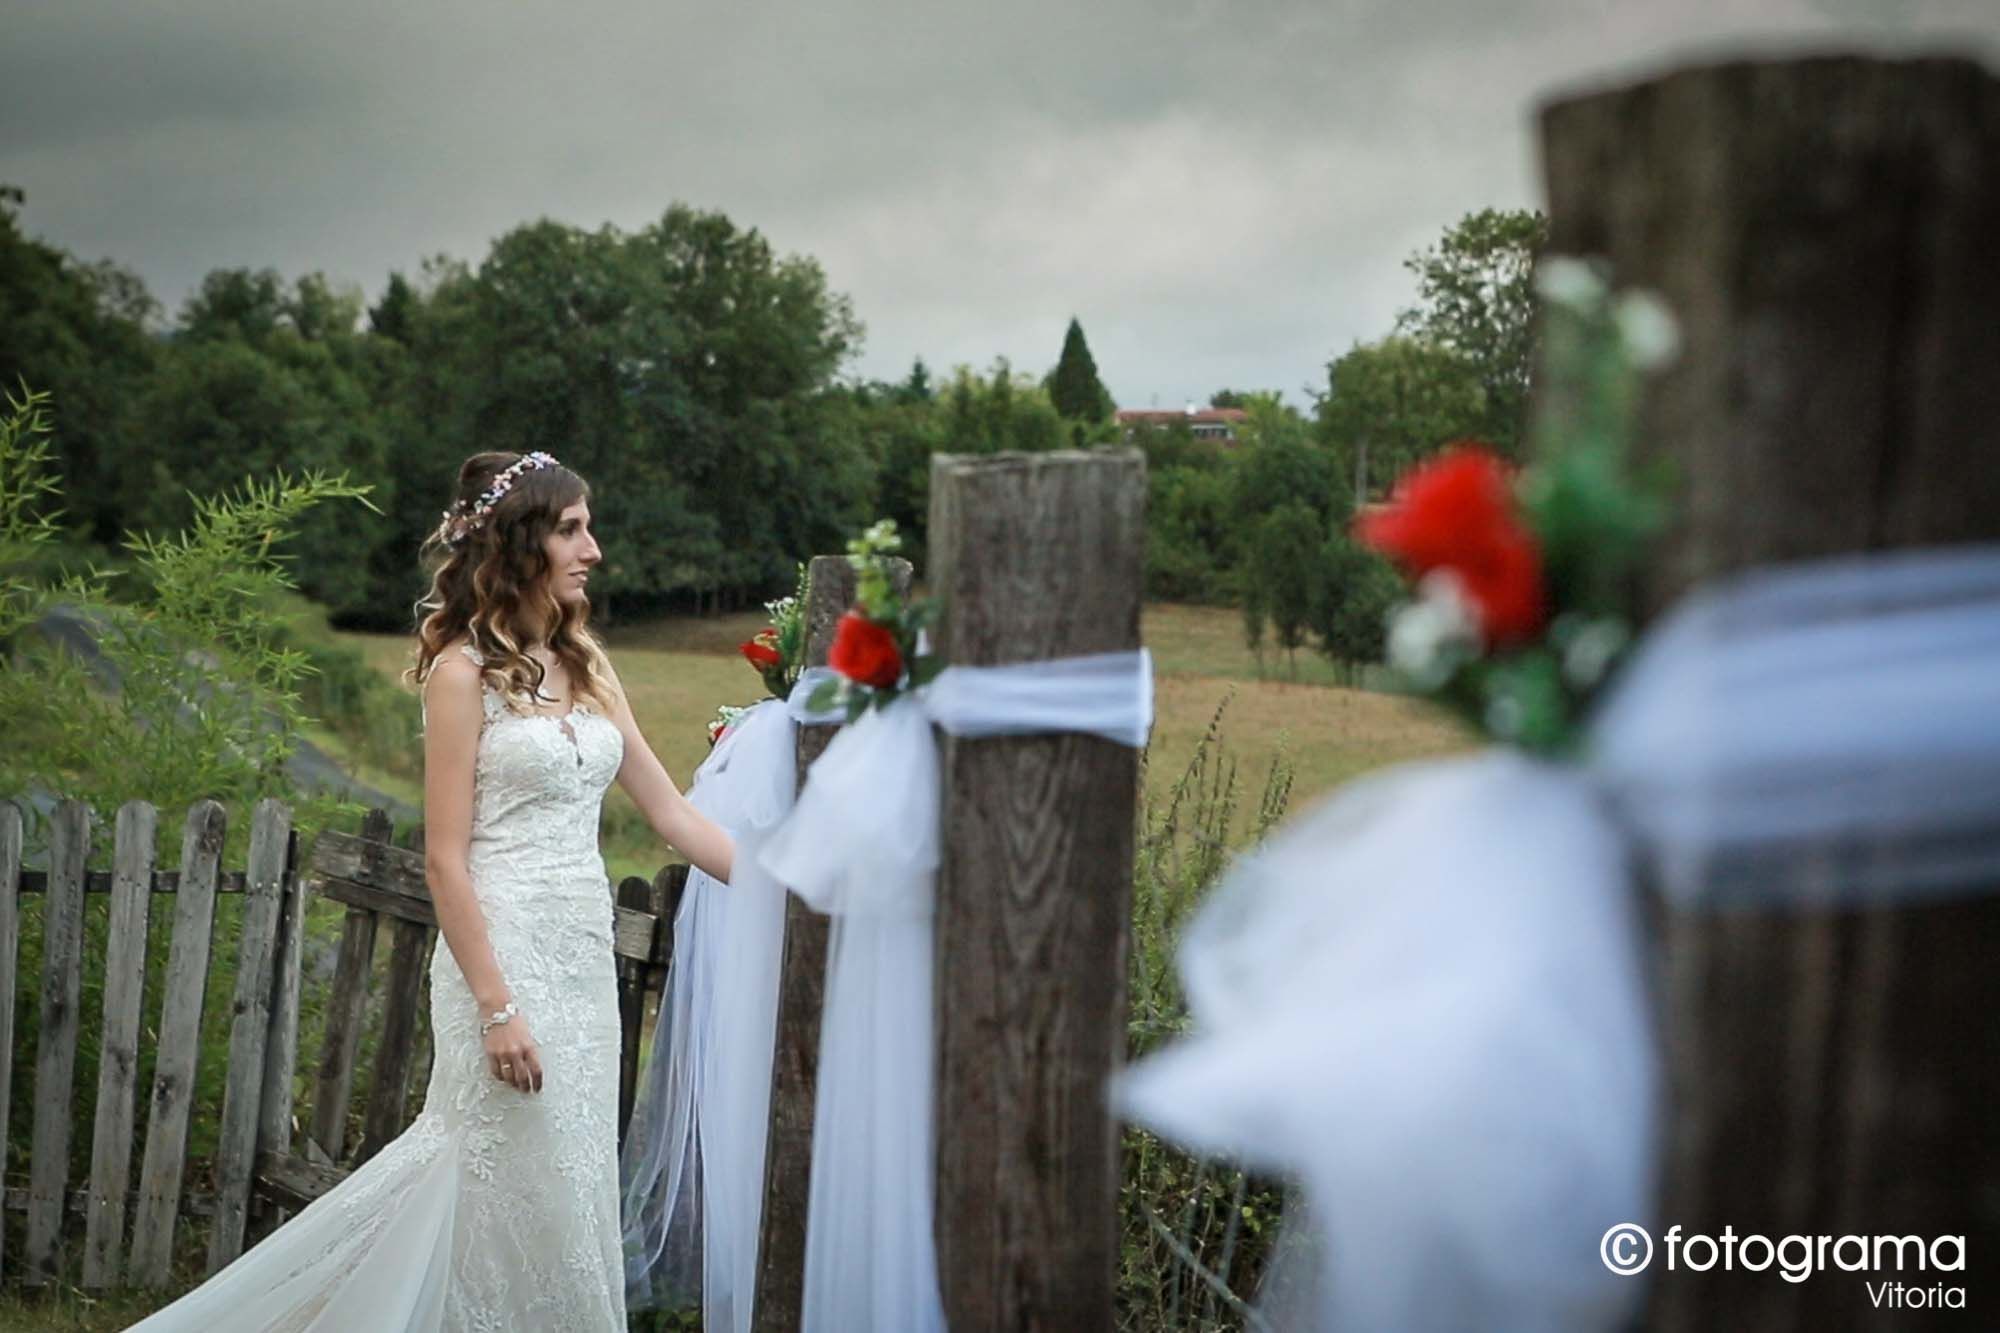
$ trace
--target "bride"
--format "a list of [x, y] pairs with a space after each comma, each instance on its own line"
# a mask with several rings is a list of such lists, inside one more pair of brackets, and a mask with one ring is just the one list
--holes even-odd
[[431, 1001], [436, 1056], [423, 1112], [406, 1132], [337, 1187], [206, 1284], [136, 1326], [147, 1333], [270, 1330], [624, 1330], [616, 1126], [619, 1037], [611, 943], [613, 907], [596, 841], [602, 795], [615, 778], [655, 829], [706, 875], [727, 882], [735, 849], [727, 833], [683, 799], [639, 731], [618, 678], [588, 627], [587, 578], [599, 559], [584, 481], [547, 454], [479, 453], [461, 467], [457, 499], [424, 549], [437, 560], [411, 674], [424, 690], [426, 872], [445, 946], [433, 955]]

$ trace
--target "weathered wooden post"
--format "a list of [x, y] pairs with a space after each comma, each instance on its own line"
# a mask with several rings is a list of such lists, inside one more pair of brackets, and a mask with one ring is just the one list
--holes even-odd
[[[1969, 61], [1826, 59], [1719, 64], [1552, 104], [1541, 117], [1554, 252], [1608, 256], [1618, 280], [1659, 290], [1682, 319], [1685, 351], [1642, 404], [1644, 446], [1672, 460], [1687, 485], [1682, 518], [1644, 592], [1655, 609], [1695, 582], [1747, 566], [1856, 551], [2000, 538], [2000, 80]], [[1968, 1255], [2000, 1254], [2000, 1138], [1991, 1129], [2000, 1094], [2000, 885], [1974, 885], [1951, 902], [1895, 909], [1762, 913], [1664, 912], [1660, 985], [1673, 1104], [1661, 1222], [1693, 1234], [1966, 1236]], [[1872, 1306], [1859, 1274], [1828, 1272], [1798, 1283], [1772, 1273], [1666, 1272], [1657, 1258], [1651, 1325], [1660, 1329], [1861, 1327], [1898, 1323], [1905, 1313]], [[1900, 1274], [1925, 1286], [1957, 1274]]]
[[134, 1284], [152, 1288], [166, 1287], [171, 1273], [173, 1245], [181, 1199], [200, 1033], [200, 1021], [212, 940], [215, 899], [221, 877], [220, 858], [226, 830], [226, 815], [220, 803], [205, 800], [191, 807], [186, 819], [176, 891], [175, 918], [158, 1030], [158, 1042], [129, 1268]]
[[56, 1279], [68, 1189], [70, 1106], [79, 1021], [86, 866], [91, 822], [89, 808], [77, 801], [63, 801], [50, 820], [48, 887], [43, 920], [43, 978], [37, 1049], [25, 1282], [38, 1287]]
[[660, 989], [672, 955], [674, 921], [690, 868], [682, 863], [664, 866], [651, 881], [629, 876], [617, 887], [616, 900], [618, 906], [649, 914], [655, 921], [646, 959], [619, 958], [618, 985], [621, 1030], [620, 1081], [618, 1123], [621, 1147], [635, 1106], [646, 1000], [649, 991]]
[[[367, 994], [379, 919], [375, 912], [351, 907], [345, 918], [332, 991], [326, 1005], [322, 1051], [316, 1083], [310, 1141], [329, 1162], [340, 1160], [345, 1144], [347, 1109], [366, 1011]], [[389, 815], [380, 809], [371, 809], [364, 818], [360, 836], [367, 841], [387, 843], [393, 831]]]
[[[1139, 755], [1127, 747], [1078, 734], [942, 741], [943, 837], [937, 908], [937, 1251], [945, 1314], [953, 1332], [1110, 1329], [1116, 1258], [1117, 1137], [1104, 1089], [1124, 1050], [1127, 955]], [[945, 603], [938, 643], [947, 663], [974, 666], [1056, 659], [1139, 647], [1146, 480], [1140, 451], [1123, 450], [933, 459], [929, 539], [934, 591]]]
[[92, 1155], [92, 1170], [82, 1285], [94, 1289], [115, 1285], [122, 1271], [138, 1068], [148, 924], [156, 867], [157, 810], [147, 802], [131, 801], [119, 810], [115, 824], [113, 881], [106, 952], [103, 1012], [104, 1020]]
[[[20, 808], [11, 800], [0, 801], [0, 974], [6, 981], [0, 985], [0, 1127], [11, 1123], [12, 1054], [15, 1023], [15, 980], [18, 957], [20, 916], [19, 901], [21, 868], [24, 846], [24, 823]], [[6, 1276], [6, 1230], [4, 1200], [0, 1198], [0, 1279]]]
[[249, 861], [245, 881], [238, 972], [233, 1000], [228, 1065], [217, 1150], [217, 1215], [211, 1235], [209, 1268], [217, 1272], [241, 1254], [247, 1229], [259, 1134], [274, 1000], [280, 989], [279, 953], [292, 835], [290, 812], [282, 802], [267, 797], [254, 808]]
[[[753, 1327], [760, 1333], [796, 1333], [801, 1318], [813, 1124], [830, 920], [788, 893], [773, 1068]], [[857, 575], [845, 556], [816, 556], [810, 561], [805, 621], [805, 664], [825, 666], [837, 622], [854, 601]], [[796, 769], [801, 784], [810, 765], [822, 754], [838, 729], [836, 725], [800, 726]], [[894, 560], [890, 579], [899, 593], [908, 593], [912, 571], [907, 561]]]

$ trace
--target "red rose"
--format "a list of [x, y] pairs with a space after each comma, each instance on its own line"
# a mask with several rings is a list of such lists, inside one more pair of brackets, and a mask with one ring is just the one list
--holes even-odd
[[902, 657], [894, 637], [889, 630], [855, 611], [848, 611], [838, 622], [835, 639], [828, 653], [828, 664], [833, 670], [857, 683], [877, 688], [892, 688], [901, 677], [903, 670]]
[[775, 638], [768, 630], [739, 645], [739, 651], [749, 662], [760, 670], [780, 665], [782, 658], [774, 643], [766, 642], [767, 636]]
[[1385, 553], [1415, 579], [1444, 568], [1460, 578], [1465, 594], [1479, 614], [1483, 634], [1488, 646], [1504, 646], [1528, 639], [1540, 630], [1546, 614], [1541, 555], [1534, 535], [1523, 524], [1514, 503], [1506, 465], [1483, 445], [1463, 440], [1401, 477], [1388, 504], [1356, 519], [1356, 534], [1360, 541]]

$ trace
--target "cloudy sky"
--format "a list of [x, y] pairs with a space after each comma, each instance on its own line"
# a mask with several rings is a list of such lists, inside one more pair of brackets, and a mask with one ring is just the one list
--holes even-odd
[[854, 374], [898, 378], [917, 354], [940, 368], [998, 357], [1039, 374], [1053, 362], [1068, 317], [1081, 317], [1105, 380], [1123, 406], [1176, 406], [1223, 386], [1279, 388], [1299, 403], [1330, 356], [1383, 333], [1412, 292], [1400, 260], [1470, 209], [1538, 202], [1532, 109], [1545, 96], [1727, 49], [1969, 49], [2000, 66], [2000, 4], [1993, 0], [822, 0], [564, 0], [0, 0], [0, 180], [25, 189], [27, 228], [85, 258], [114, 257], [138, 269], [170, 311], [211, 267], [245, 265], [325, 273], [378, 294], [389, 272], [441, 252], [477, 261], [495, 235], [534, 217], [637, 228], [677, 200], [724, 211], [788, 251], [815, 255], [868, 327]]

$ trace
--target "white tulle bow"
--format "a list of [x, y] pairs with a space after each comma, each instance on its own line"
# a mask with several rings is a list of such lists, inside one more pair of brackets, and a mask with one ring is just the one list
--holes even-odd
[[1651, 1223], [1660, 1078], [1632, 869], [1644, 863], [1679, 904], [1764, 910], [1906, 900], [2000, 882], [2000, 549], [1986, 547], [1834, 561], [1747, 576], [1690, 599], [1646, 638], [1593, 726], [1587, 762], [1559, 768], [1500, 751], [1392, 770], [1352, 784], [1241, 861], [1190, 925], [1179, 955], [1196, 1034], [1128, 1071], [1113, 1092], [1126, 1114], [1189, 1146], [1291, 1176], [1303, 1187], [1311, 1233], [1275, 1280], [1265, 1314], [1283, 1329], [1611, 1329], [1630, 1321], [1642, 1290], [1600, 1263], [1598, 1242], [1616, 1222]]

